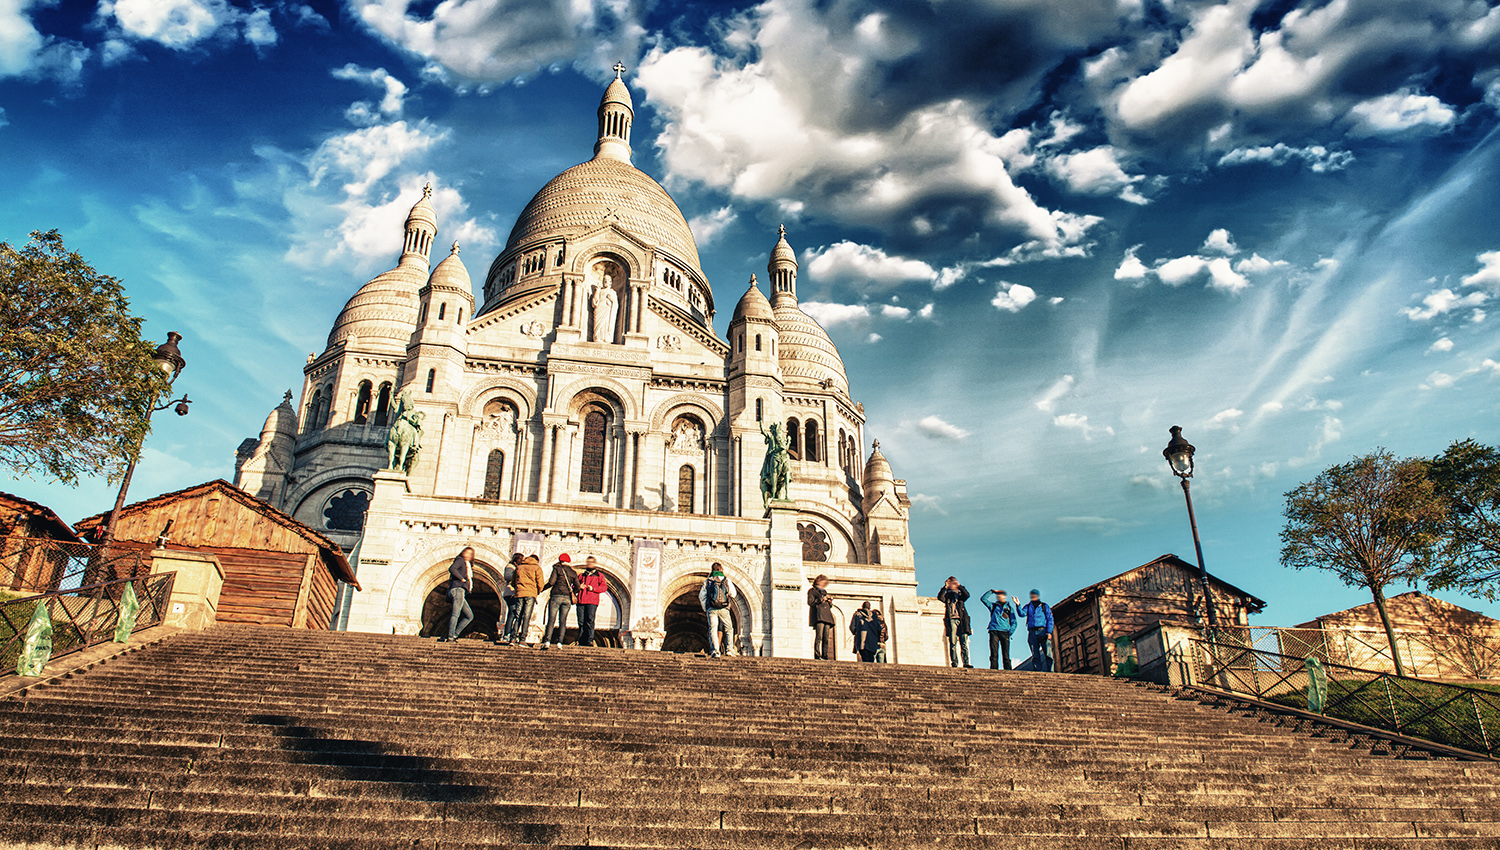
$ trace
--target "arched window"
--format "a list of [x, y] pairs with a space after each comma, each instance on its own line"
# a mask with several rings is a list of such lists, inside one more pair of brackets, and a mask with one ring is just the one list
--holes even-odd
[[762, 337], [759, 333], [755, 337], [755, 351], [762, 351]]
[[428, 310], [428, 305], [424, 303], [419, 312], [419, 316], [418, 325], [425, 324]]
[[501, 487], [505, 458], [504, 452], [498, 449], [490, 451], [488, 458], [484, 482], [483, 498], [491, 500], [499, 500], [501, 496]]
[[390, 413], [392, 392], [392, 384], [387, 382], [381, 384], [375, 412], [374, 424], [378, 426], [387, 426]]
[[373, 388], [370, 381], [363, 381], [359, 384], [353, 420], [356, 424], [364, 424], [368, 422], [372, 400]]
[[583, 419], [583, 440], [580, 481], [580, 491], [590, 493], [604, 493], [606, 446], [610, 416], [603, 408], [595, 406], [588, 409]]
[[331, 417], [332, 411], [332, 385], [327, 385], [322, 390], [318, 414], [316, 420], [317, 427], [322, 428], [326, 427]]
[[317, 388], [314, 392], [308, 406], [306, 425], [306, 430], [309, 431], [316, 429], [319, 424], [321, 414], [322, 394], [321, 388]]
[[839, 467], [848, 472], [846, 437], [844, 430], [840, 427], [838, 435], [838, 439], [837, 446]]
[[437, 320], [441, 321], [445, 318], [446, 308], [445, 302], [440, 304]]
[[683, 465], [679, 471], [677, 511], [681, 513], [694, 513], [695, 505], [695, 489], [696, 475], [693, 465]]
[[429, 369], [426, 380], [425, 389], [425, 393], [432, 393], [435, 385], [436, 373], [435, 369]]
[[463, 309], [459, 308], [456, 319], [456, 324], [461, 325], [463, 317]]
[[763, 400], [759, 398], [756, 398], [755, 403], [755, 419], [758, 423], [763, 421]]
[[804, 424], [805, 440], [804, 460], [816, 462], [820, 459], [818, 426], [816, 421], [810, 419]]
[[801, 433], [798, 421], [793, 418], [789, 418], [786, 423], [786, 434], [789, 446], [789, 454], [792, 459], [800, 460], [802, 456], [801, 449]]

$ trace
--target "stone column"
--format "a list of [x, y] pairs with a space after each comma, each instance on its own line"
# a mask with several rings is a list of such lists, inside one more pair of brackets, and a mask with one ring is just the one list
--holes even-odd
[[770, 654], [777, 657], [812, 659], [812, 629], [808, 626], [807, 585], [801, 554], [801, 542], [796, 528], [797, 514], [795, 503], [787, 500], [773, 500], [768, 509], [770, 521], [770, 612], [773, 649]]
[[367, 513], [363, 539], [360, 544], [359, 581], [363, 590], [353, 594], [347, 628], [352, 631], [391, 633], [393, 626], [408, 626], [406, 612], [397, 612], [394, 620], [389, 609], [395, 570], [401, 565], [393, 563], [401, 539], [400, 522], [405, 513], [405, 499], [409, 491], [407, 477], [397, 472], [382, 469], [373, 475], [374, 493]]

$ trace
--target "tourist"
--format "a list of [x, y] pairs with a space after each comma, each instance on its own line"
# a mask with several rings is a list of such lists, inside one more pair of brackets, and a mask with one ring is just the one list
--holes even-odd
[[538, 596], [543, 587], [544, 579], [537, 555], [524, 555], [516, 568], [515, 582], [516, 604], [515, 624], [512, 641], [524, 644], [529, 637], [529, 630]]
[[981, 601], [990, 611], [989, 631], [990, 641], [990, 670], [1000, 669], [999, 662], [1003, 658], [1004, 670], [1012, 670], [1010, 654], [1010, 639], [1017, 627], [1017, 616], [1010, 603], [1006, 591], [991, 589], [981, 596]]
[[820, 574], [814, 579], [813, 586], [808, 590], [807, 599], [810, 611], [810, 625], [814, 630], [814, 660], [835, 660], [836, 650], [833, 637], [835, 624], [830, 595], [827, 588], [831, 580], [825, 575]]
[[546, 648], [550, 639], [553, 648], [561, 648], [565, 634], [568, 615], [577, 599], [578, 585], [578, 577], [571, 566], [571, 558], [566, 552], [559, 556], [543, 589], [550, 589], [544, 621], [541, 648]]
[[874, 663], [881, 664], [887, 663], [886, 645], [889, 638], [889, 633], [884, 616], [879, 609], [873, 609], [872, 614], [872, 629], [878, 632], [878, 641], [874, 659]]
[[600, 598], [608, 589], [607, 582], [597, 566], [596, 557], [590, 556], [586, 558], [583, 572], [578, 580], [578, 595], [577, 618], [579, 633], [578, 646], [594, 647], [596, 615]]
[[871, 602], [865, 601], [851, 619], [851, 630], [854, 634], [854, 647], [860, 662], [874, 663], [879, 653], [885, 634], [884, 620], [879, 616], [879, 611], [872, 609]]
[[945, 634], [949, 647], [950, 663], [952, 667], [972, 668], [969, 657], [969, 637], [971, 633], [971, 625], [965, 603], [970, 597], [969, 591], [953, 576], [949, 576], [936, 598], [945, 604], [944, 613]]
[[1034, 589], [1030, 591], [1030, 601], [1018, 611], [1025, 620], [1028, 630], [1028, 639], [1033, 670], [1040, 672], [1050, 672], [1052, 668], [1049, 643], [1053, 635], [1054, 623], [1052, 611], [1046, 603], [1042, 602], [1039, 590]]
[[473, 559], [476, 551], [471, 547], [465, 547], [449, 566], [448, 593], [451, 605], [447, 635], [438, 640], [445, 642], [456, 641], [461, 633], [473, 621], [473, 612], [467, 601], [467, 595], [473, 591]]
[[513, 554], [509, 562], [500, 572], [504, 585], [501, 594], [501, 603], [500, 616], [497, 620], [497, 643], [501, 645], [509, 645], [514, 638], [516, 620], [519, 613], [515, 589], [515, 580], [518, 566], [525, 556], [518, 552]]
[[709, 577], [700, 588], [699, 599], [707, 619], [710, 655], [713, 659], [721, 656], [720, 632], [723, 632], [723, 654], [733, 656], [737, 654], [737, 641], [731, 613], [731, 601], [738, 597], [737, 589], [724, 573], [721, 564], [714, 563]]

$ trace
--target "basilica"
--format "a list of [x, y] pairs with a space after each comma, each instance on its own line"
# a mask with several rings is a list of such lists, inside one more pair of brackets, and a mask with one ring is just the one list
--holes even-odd
[[[617, 70], [599, 105], [593, 157], [548, 181], [522, 210], [504, 248], [486, 270], [478, 296], [456, 243], [432, 266], [440, 229], [427, 189], [410, 210], [397, 266], [359, 287], [335, 319], [324, 351], [307, 359], [299, 404], [289, 395], [237, 454], [235, 484], [325, 533], [352, 555], [362, 590], [345, 587], [334, 628], [391, 633], [429, 633], [447, 605], [441, 590], [450, 560], [463, 546], [474, 546], [483, 569], [473, 600], [482, 632], [506, 561], [517, 551], [537, 554], [546, 566], [560, 553], [598, 558], [611, 590], [599, 609], [599, 626], [628, 648], [692, 651], [707, 644], [696, 592], [714, 563], [721, 564], [740, 591], [732, 612], [741, 653], [811, 658], [806, 591], [819, 573], [831, 577], [842, 658], [851, 658], [848, 618], [865, 602], [886, 614], [890, 662], [943, 663], [941, 607], [917, 594], [906, 487], [865, 432], [864, 406], [854, 400], [839, 353], [824, 330], [798, 306], [798, 261], [783, 229], [770, 251], [764, 291], [753, 274], [741, 289], [724, 339], [715, 331], [716, 293], [703, 274], [693, 233], [669, 193], [631, 163], [632, 97]], [[771, 423], [783, 428], [792, 480], [785, 498], [764, 499], [759, 479]]]

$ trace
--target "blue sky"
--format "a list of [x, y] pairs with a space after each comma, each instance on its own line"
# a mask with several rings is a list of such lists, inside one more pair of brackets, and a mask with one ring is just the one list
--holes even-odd
[[[768, 0], [760, 4], [487, 0], [231, 3], [224, 0], [0, 1], [0, 240], [54, 227], [101, 270], [122, 278], [153, 339], [181, 330], [192, 415], [159, 419], [132, 490], [137, 497], [232, 474], [233, 451], [291, 386], [349, 294], [399, 253], [401, 216], [431, 178], [444, 242], [459, 238], [472, 273], [480, 275], [526, 201], [552, 175], [589, 155], [599, 88], [622, 59], [636, 100], [635, 162], [671, 190], [694, 227], [725, 321], [749, 274], [761, 272], [781, 221], [801, 256], [800, 297], [839, 345], [875, 436], [915, 496], [912, 529], [925, 593], [955, 572], [972, 587], [1042, 588], [1049, 599], [1163, 554], [1192, 552], [1180, 494], [1159, 453], [1174, 423], [1199, 447], [1198, 507], [1209, 569], [1270, 601], [1260, 623], [1290, 624], [1369, 599], [1323, 575], [1291, 573], [1276, 563], [1282, 494], [1323, 467], [1382, 445], [1400, 454], [1432, 454], [1464, 436], [1495, 444], [1500, 384], [1500, 204], [1500, 8], [1477, 0], [1355, 0], [1210, 3], [1088, 0], [991, 3]], [[0, 478], [0, 487], [51, 504], [70, 520], [107, 508], [111, 487]], [[1500, 606], [1449, 597], [1499, 616]]]

